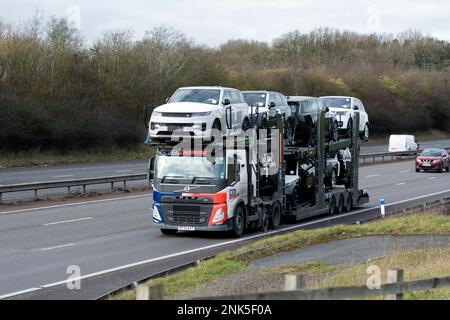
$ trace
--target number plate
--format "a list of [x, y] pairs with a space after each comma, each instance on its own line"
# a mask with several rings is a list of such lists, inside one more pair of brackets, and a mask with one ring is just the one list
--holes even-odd
[[183, 226], [179, 226], [178, 229], [178, 231], [195, 231], [195, 227]]
[[430, 165], [432, 164], [424, 163], [423, 166], [428, 167], [432, 166]]

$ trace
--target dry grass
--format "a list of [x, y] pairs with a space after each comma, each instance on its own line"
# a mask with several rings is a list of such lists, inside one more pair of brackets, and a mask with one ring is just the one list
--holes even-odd
[[[405, 281], [415, 280], [436, 277], [450, 276], [450, 246], [443, 248], [435, 248], [416, 250], [408, 250], [397, 255], [385, 257], [373, 260], [365, 264], [348, 267], [327, 278], [317, 278], [311, 282], [311, 288], [317, 288], [355, 286], [365, 285], [368, 277], [366, 271], [368, 266], [373, 265], [379, 266], [382, 271], [382, 282], [386, 284], [386, 274], [388, 269], [400, 268], [404, 270]], [[405, 294], [405, 299], [450, 299], [450, 288], [430, 290]]]

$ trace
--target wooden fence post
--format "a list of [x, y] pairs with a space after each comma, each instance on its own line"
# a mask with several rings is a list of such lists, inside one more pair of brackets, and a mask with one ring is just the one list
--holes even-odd
[[285, 277], [285, 291], [291, 291], [295, 290], [304, 289], [306, 286], [306, 274], [286, 274]]
[[[402, 269], [389, 269], [387, 273], [387, 283], [389, 284], [396, 283], [400, 283], [404, 281], [404, 270]], [[398, 294], [388, 295], [386, 296], [386, 300], [403, 300], [403, 293], [396, 293]]]
[[136, 287], [136, 300], [162, 300], [163, 298], [163, 286], [162, 284], [150, 285], [146, 284], [142, 284]]

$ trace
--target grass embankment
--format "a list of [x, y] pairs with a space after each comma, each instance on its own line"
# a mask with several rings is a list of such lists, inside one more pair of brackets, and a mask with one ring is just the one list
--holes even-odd
[[[348, 286], [361, 286], [365, 285], [368, 277], [367, 268], [371, 265], [375, 265], [379, 267], [382, 272], [381, 277], [382, 283], [386, 283], [387, 273], [387, 269], [400, 268], [404, 270], [404, 281], [410, 281], [429, 278], [450, 276], [450, 247], [446, 248], [435, 248], [416, 250], [408, 250], [399, 254], [371, 260], [366, 263], [352, 266], [332, 266], [310, 263], [314, 268], [303, 271], [310, 275], [309, 288], [343, 287]], [[439, 289], [432, 289], [424, 291], [407, 293], [403, 294], [405, 299], [421, 300], [428, 299], [438, 300], [450, 299], [450, 287]], [[383, 297], [374, 297], [370, 299], [383, 299]], [[270, 272], [273, 270], [267, 270], [264, 272]]]
[[124, 161], [137, 160], [148, 160], [154, 153], [154, 148], [143, 144], [140, 144], [126, 149], [115, 148], [109, 149], [104, 149], [77, 151], [65, 152], [65, 153], [53, 151], [41, 151], [37, 150], [31, 151], [25, 151], [14, 153], [0, 152], [0, 168], [12, 167], [43, 166], [96, 162]]
[[[423, 214], [400, 217], [393, 217], [362, 225], [339, 225], [325, 228], [308, 230], [301, 230], [261, 240], [245, 246], [239, 249], [220, 254], [214, 258], [203, 262], [200, 265], [175, 274], [151, 280], [150, 283], [160, 283], [164, 285], [165, 295], [173, 295], [182, 293], [189, 289], [195, 288], [205, 283], [226, 275], [244, 270], [248, 267], [250, 261], [280, 252], [293, 250], [315, 244], [344, 239], [375, 235], [431, 235], [450, 234], [450, 215], [432, 214]], [[325, 265], [312, 263], [304, 265], [292, 266], [293, 270], [297, 272], [301, 271], [312, 270], [317, 273], [330, 271], [330, 267]], [[135, 299], [135, 290], [130, 290], [113, 297], [113, 299]]]

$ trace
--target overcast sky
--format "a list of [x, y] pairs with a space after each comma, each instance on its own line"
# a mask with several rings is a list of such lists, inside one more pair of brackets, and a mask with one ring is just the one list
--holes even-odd
[[216, 46], [230, 39], [252, 39], [269, 42], [284, 33], [295, 30], [307, 32], [319, 27], [329, 27], [366, 33], [376, 32], [397, 33], [411, 28], [441, 39], [450, 40], [450, 1], [446, 0], [348, 0], [342, 1], [320, 0], [175, 0], [131, 0], [125, 1], [107, 0], [0, 0], [0, 22], [20, 23], [30, 18], [37, 9], [41, 10], [47, 18], [52, 15], [68, 18], [74, 26], [79, 26], [81, 32], [87, 40], [93, 40], [101, 36], [106, 30], [132, 28], [136, 38], [142, 37], [146, 30], [150, 30], [156, 26], [166, 25], [184, 33], [198, 43]]

